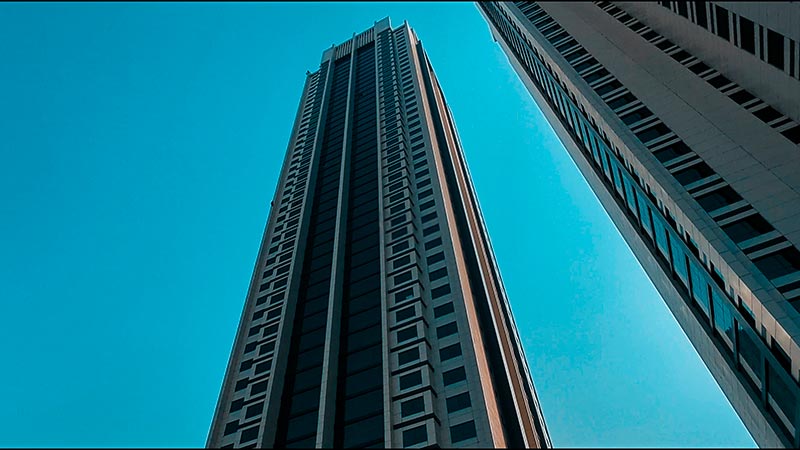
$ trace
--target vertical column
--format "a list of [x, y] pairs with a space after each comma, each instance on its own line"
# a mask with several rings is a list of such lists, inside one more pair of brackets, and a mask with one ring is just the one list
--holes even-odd
[[351, 48], [344, 122], [344, 132], [341, 149], [342, 155], [339, 171], [340, 187], [337, 203], [336, 226], [335, 224], [332, 262], [325, 342], [324, 346], [320, 395], [319, 414], [316, 442], [316, 448], [333, 448], [334, 426], [337, 399], [338, 359], [339, 361], [342, 305], [342, 294], [345, 271], [345, 248], [348, 214], [348, 198], [350, 179], [349, 175], [351, 138], [354, 119], [353, 112], [354, 78], [356, 62], [355, 41], [355, 32], [350, 42]]

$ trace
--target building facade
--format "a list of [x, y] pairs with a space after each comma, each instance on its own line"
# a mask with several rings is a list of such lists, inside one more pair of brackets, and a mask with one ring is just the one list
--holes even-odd
[[800, 447], [798, 388], [800, 369], [800, 150], [800, 69], [800, 3], [682, 2], [481, 2], [477, 4], [493, 35], [660, 293], [757, 443], [766, 447]]
[[450, 112], [426, 54], [412, 29], [406, 24], [392, 29], [388, 18], [324, 52], [319, 70], [308, 75], [207, 443], [208, 447], [550, 447], [548, 435]]

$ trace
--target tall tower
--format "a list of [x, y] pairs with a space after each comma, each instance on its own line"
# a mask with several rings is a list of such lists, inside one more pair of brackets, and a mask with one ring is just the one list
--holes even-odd
[[349, 40], [324, 52], [319, 70], [308, 75], [208, 439], [208, 447], [480, 447], [511, 446], [550, 447], [549, 438], [449, 108], [422, 45], [408, 24], [392, 29], [388, 17]]
[[797, 381], [800, 370], [800, 164], [800, 57], [800, 3], [694, 2], [599, 2], [491, 2], [477, 3], [496, 40], [550, 123], [759, 446], [800, 447], [800, 392]]

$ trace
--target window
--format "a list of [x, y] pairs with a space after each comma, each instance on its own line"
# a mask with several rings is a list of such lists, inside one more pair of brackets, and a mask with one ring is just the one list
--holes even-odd
[[438, 246], [442, 245], [442, 241], [441, 238], [436, 238], [432, 240], [425, 243], [425, 250], [429, 250]]
[[411, 318], [416, 315], [415, 308], [414, 306], [410, 306], [402, 309], [395, 312], [395, 318], [397, 322], [400, 322]]
[[677, 141], [676, 143], [670, 144], [663, 148], [653, 152], [654, 155], [660, 162], [665, 163], [683, 155], [687, 154], [691, 151], [686, 144], [681, 141]]
[[458, 330], [457, 325], [455, 321], [454, 321], [447, 324], [437, 327], [437, 338], [439, 339], [456, 334], [457, 334]]
[[761, 270], [768, 279], [772, 280], [777, 278], [800, 270], [800, 252], [794, 247], [787, 247], [776, 252], [758, 258], [753, 260], [754, 264]]
[[460, 345], [457, 343], [440, 349], [440, 360], [445, 361], [460, 356], [462, 352]]
[[466, 375], [464, 367], [459, 367], [442, 373], [444, 386], [447, 386], [466, 380]]
[[448, 302], [448, 303], [438, 306], [434, 308], [434, 313], [435, 319], [449, 314], [454, 313], [454, 306], [452, 302]]
[[718, 5], [715, 5], [716, 17], [717, 35], [726, 40], [729, 40], [730, 35], [729, 31], [728, 16], [728, 11]]
[[408, 389], [422, 384], [422, 377], [420, 371], [416, 371], [399, 377], [399, 385], [401, 390]]
[[435, 299], [443, 296], [451, 292], [450, 286], [448, 285], [445, 285], [435, 288], [431, 291], [431, 295], [432, 299]]
[[258, 438], [259, 427], [257, 426], [243, 430], [241, 434], [240, 443], [248, 442], [254, 440]]
[[427, 263], [429, 266], [436, 263], [444, 260], [444, 252], [440, 252], [435, 254], [428, 257], [427, 258]]
[[754, 23], [751, 21], [741, 16], [740, 17], [740, 32], [741, 48], [751, 53], [751, 54], [755, 54], [755, 42]]
[[260, 402], [250, 406], [246, 409], [246, 413], [245, 418], [248, 419], [259, 415], [263, 412], [264, 402]]
[[414, 348], [400, 352], [398, 354], [398, 364], [402, 366], [403, 365], [419, 360], [420, 356], [418, 347], [414, 347]]
[[711, 212], [723, 207], [728, 206], [743, 199], [729, 186], [725, 186], [721, 188], [696, 198], [697, 201], [706, 211]]
[[397, 331], [397, 339], [398, 343], [406, 341], [417, 337], [418, 335], [416, 326], [411, 327], [400, 330]]
[[641, 106], [619, 117], [625, 124], [629, 126], [634, 123], [646, 118], [653, 116], [653, 114], [646, 106]]
[[464, 423], [456, 425], [450, 427], [451, 442], [454, 443], [460, 442], [469, 439], [477, 437], [474, 421], [469, 421]]
[[464, 393], [453, 396], [446, 399], [447, 411], [449, 413], [451, 413], [465, 409], [470, 407], [471, 405], [470, 397], [468, 392], [464, 392]]
[[429, 280], [432, 281], [447, 277], [447, 270], [446, 266], [441, 268], [430, 272], [429, 276]]
[[766, 123], [770, 122], [783, 116], [780, 112], [769, 106], [764, 107], [753, 113], [759, 119]]
[[733, 100], [740, 105], [755, 99], [753, 95], [746, 90], [742, 89], [728, 96]]
[[401, 416], [405, 417], [423, 412], [425, 408], [424, 401], [424, 397], [418, 397], [405, 401], [401, 402]]
[[427, 432], [425, 424], [403, 431], [403, 446], [407, 447], [427, 442]]
[[715, 172], [704, 162], [700, 162], [690, 166], [674, 173], [673, 172], [673, 177], [684, 186], [686, 186], [694, 182], [715, 174]]
[[653, 125], [643, 130], [641, 130], [635, 133], [642, 143], [646, 143], [666, 135], [672, 131], [668, 127], [660, 122], [658, 122]]
[[695, 1], [695, 9], [696, 23], [700, 26], [706, 28], [708, 25], [706, 9], [706, 1]]
[[227, 423], [224, 431], [224, 435], [226, 436], [234, 433], [239, 430], [238, 429], [238, 421], [234, 421]]
[[423, 230], [423, 236], [427, 236], [440, 230], [439, 224], [435, 224], [431, 226], [424, 229]]
[[783, 36], [767, 28], [767, 41], [768, 47], [767, 54], [768, 52], [767, 59], [768, 63], [776, 67], [781, 70], [783, 70], [784, 64], [784, 41]]

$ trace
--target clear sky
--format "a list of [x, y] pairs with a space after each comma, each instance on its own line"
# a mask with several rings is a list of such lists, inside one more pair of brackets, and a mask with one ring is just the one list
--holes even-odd
[[150, 446], [183, 447], [204, 445], [307, 71], [317, 69], [322, 51], [389, 15], [395, 25], [407, 19], [422, 40], [452, 108], [554, 445], [608, 447], [650, 446], [754, 447], [753, 441], [506, 60], [472, 3], [1, 4], [0, 9], [0, 351], [4, 364], [0, 374], [0, 446]]

